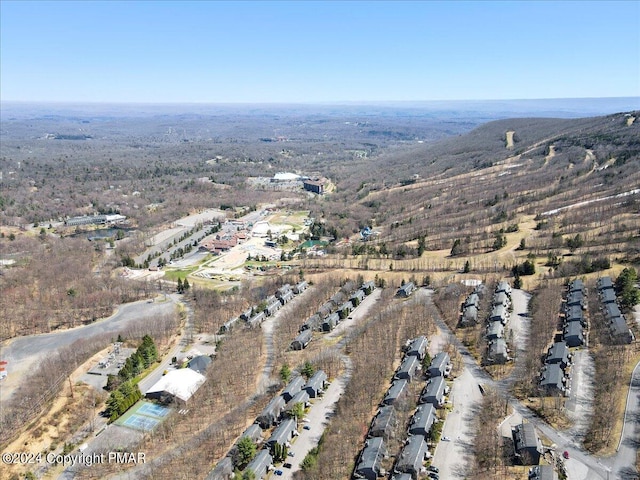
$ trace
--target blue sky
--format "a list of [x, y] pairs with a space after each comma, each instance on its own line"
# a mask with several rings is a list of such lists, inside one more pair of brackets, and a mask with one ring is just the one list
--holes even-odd
[[603, 97], [640, 96], [640, 1], [578, 1], [374, 2], [360, 1], [248, 2], [95, 1], [49, 2], [2, 0], [0, 4], [0, 97], [3, 101], [158, 102], [220, 103], [253, 102], [291, 103]]

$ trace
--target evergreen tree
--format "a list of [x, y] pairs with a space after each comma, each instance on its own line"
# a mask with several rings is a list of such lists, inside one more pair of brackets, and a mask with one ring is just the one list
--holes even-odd
[[118, 376], [111, 374], [110, 373], [107, 377], [107, 383], [105, 387], [105, 390], [109, 391], [113, 391], [114, 390], [119, 386], [121, 382]]
[[257, 451], [257, 446], [250, 437], [244, 436], [238, 441], [237, 446], [238, 457], [237, 458], [237, 465], [242, 466], [246, 466], [254, 457]]
[[283, 382], [288, 383], [291, 378], [291, 372], [292, 374], [290, 367], [286, 364], [285, 364], [281, 367], [280, 372], [280, 378], [281, 378]]
[[107, 401], [107, 407], [106, 411], [107, 415], [111, 421], [116, 420], [121, 413], [121, 410], [124, 403], [124, 397], [120, 391], [117, 390], [112, 393]]
[[312, 364], [308, 361], [306, 361], [301, 371], [302, 375], [306, 377], [308, 380], [315, 372], [315, 370]]

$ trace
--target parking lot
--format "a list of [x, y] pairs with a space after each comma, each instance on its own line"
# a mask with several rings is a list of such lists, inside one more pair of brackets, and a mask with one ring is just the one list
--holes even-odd
[[328, 420], [331, 416], [336, 403], [340, 397], [344, 389], [345, 383], [345, 377], [341, 376], [330, 384], [321, 398], [315, 400], [303, 423], [308, 428], [300, 427], [299, 436], [295, 437], [289, 450], [291, 456], [287, 459], [287, 463], [291, 464], [291, 468], [275, 467], [283, 473], [279, 478], [288, 479], [293, 478], [293, 473], [300, 469], [300, 464], [308, 452], [317, 445], [326, 427]]
[[440, 440], [433, 454], [432, 464], [439, 468], [439, 478], [444, 479], [467, 479], [467, 468], [472, 459], [473, 435], [474, 421], [477, 417], [482, 395], [477, 382], [468, 369], [464, 368], [463, 372], [454, 381], [449, 397], [453, 405], [453, 409], [448, 413], [442, 433], [443, 437], [449, 440]]

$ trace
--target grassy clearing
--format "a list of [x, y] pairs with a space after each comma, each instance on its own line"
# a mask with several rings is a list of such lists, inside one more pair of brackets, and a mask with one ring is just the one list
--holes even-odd
[[165, 270], [165, 279], [172, 281], [176, 281], [176, 283], [179, 278], [182, 282], [189, 275], [198, 269], [197, 265], [189, 268], [179, 269]]

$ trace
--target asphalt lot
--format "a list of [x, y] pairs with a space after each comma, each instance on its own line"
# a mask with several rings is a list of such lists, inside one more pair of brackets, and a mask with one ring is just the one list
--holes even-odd
[[595, 371], [595, 364], [593, 360], [586, 349], [574, 350], [573, 364], [571, 368], [571, 382], [570, 380], [571, 391], [565, 405], [566, 410], [568, 417], [572, 420], [573, 424], [570, 430], [571, 434], [582, 442], [587, 432], [593, 413], [593, 399]]
[[381, 296], [382, 290], [376, 288], [370, 295], [366, 296], [363, 300], [352, 312], [347, 318], [339, 323], [332, 331], [322, 336], [321, 339], [333, 339], [342, 335], [350, 328], [366, 318]]
[[152, 318], [171, 313], [175, 310], [175, 304], [171, 301], [166, 301], [149, 303], [144, 301], [121, 305], [115, 314], [111, 316], [88, 325], [66, 330], [62, 330], [51, 333], [27, 336], [13, 339], [2, 346], [2, 357], [7, 363], [8, 377], [0, 383], [0, 403], [8, 400], [24, 377], [40, 360], [77, 341], [105, 333], [122, 331], [142, 318]]
[[513, 342], [510, 346], [511, 351], [510, 356], [514, 358], [514, 351], [517, 354], [524, 351], [526, 347], [530, 328], [529, 324], [530, 320], [528, 312], [528, 303], [531, 295], [519, 289], [514, 289], [511, 296], [513, 309], [508, 324], [513, 336]]
[[276, 478], [289, 479], [293, 478], [293, 473], [300, 469], [300, 464], [308, 452], [317, 445], [325, 429], [336, 403], [340, 397], [344, 389], [346, 382], [345, 374], [332, 382], [326, 390], [323, 396], [319, 399], [315, 399], [311, 408], [305, 418], [309, 421], [302, 424], [309, 426], [309, 431], [300, 426], [299, 431], [299, 436], [295, 437], [289, 450], [293, 455], [293, 457], [288, 457], [287, 462], [291, 464], [291, 468], [284, 468], [278, 465], [276, 468], [282, 471], [284, 475], [276, 477], [272, 475], [272, 478]]
[[440, 469], [439, 477], [443, 479], [467, 479], [468, 464], [473, 461], [472, 455], [473, 439], [473, 423], [478, 414], [478, 410], [482, 397], [477, 381], [466, 367], [463, 371], [454, 381], [449, 397], [454, 409], [448, 413], [444, 426], [442, 435], [450, 440], [439, 440], [433, 455], [432, 464]]

